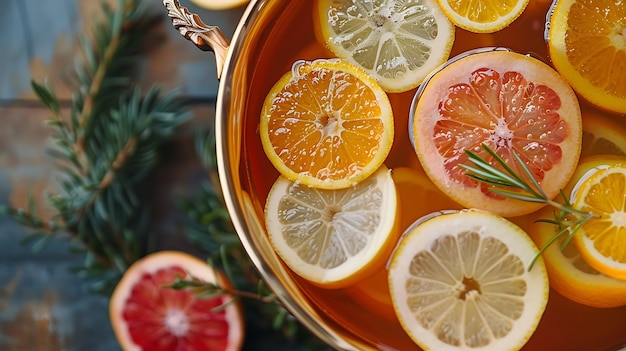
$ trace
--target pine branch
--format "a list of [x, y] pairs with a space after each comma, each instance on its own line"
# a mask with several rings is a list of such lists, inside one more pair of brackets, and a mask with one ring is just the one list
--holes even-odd
[[44, 223], [34, 211], [34, 205], [27, 210], [4, 207], [3, 212], [36, 232], [25, 241], [40, 250], [57, 235], [65, 234], [72, 238], [72, 252], [85, 255], [84, 265], [76, 271], [91, 282], [93, 290], [109, 295], [119, 278], [129, 265], [148, 251], [151, 240], [148, 222], [150, 208], [140, 200], [143, 183], [158, 163], [161, 145], [175, 134], [179, 126], [189, 118], [190, 114], [182, 100], [173, 93], [163, 94], [156, 86], [143, 93], [136, 85], [134, 75], [144, 42], [150, 37], [149, 27], [154, 23], [154, 16], [131, 0], [119, 0], [115, 9], [103, 4], [104, 21], [95, 25], [94, 38], [80, 37], [81, 50], [75, 64], [72, 81], [74, 92], [71, 109], [65, 116], [54, 90], [45, 83], [31, 82], [34, 92], [53, 114], [46, 123], [54, 130], [49, 153], [58, 160], [59, 180], [62, 192], [48, 195], [46, 199], [56, 213], [49, 223]]
[[211, 265], [221, 268], [225, 272], [234, 288], [226, 291], [216, 285], [192, 279], [178, 281], [170, 287], [177, 289], [189, 289], [200, 296], [226, 293], [241, 298], [245, 308], [247, 323], [252, 334], [256, 332], [262, 335], [275, 332], [278, 343], [298, 343], [298, 349], [329, 350], [319, 340], [302, 327], [299, 323], [282, 305], [280, 301], [265, 284], [247, 255], [234, 229], [221, 195], [215, 188], [219, 186], [216, 173], [217, 162], [214, 131], [210, 129], [197, 132], [195, 142], [196, 152], [210, 175], [208, 180], [194, 197], [181, 200], [180, 207], [189, 218], [185, 232], [189, 241], [206, 254]]

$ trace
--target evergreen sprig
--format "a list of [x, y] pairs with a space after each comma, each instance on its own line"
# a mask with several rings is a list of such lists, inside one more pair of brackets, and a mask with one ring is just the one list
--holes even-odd
[[517, 153], [513, 151], [515, 165], [523, 171], [519, 173], [492, 149], [483, 143], [482, 148], [494, 159], [495, 165], [486, 160], [478, 154], [470, 150], [465, 151], [473, 165], [460, 165], [468, 171], [467, 176], [477, 181], [491, 186], [489, 191], [507, 198], [530, 202], [546, 204], [555, 208], [553, 219], [540, 219], [539, 221], [555, 225], [558, 230], [552, 238], [543, 245], [530, 263], [528, 269], [532, 269], [535, 262], [547, 248], [564, 235], [567, 235], [562, 244], [561, 249], [565, 247], [586, 222], [598, 215], [574, 208], [569, 199], [561, 189], [560, 194], [562, 202], [556, 201], [548, 197], [537, 180]]
[[200, 192], [193, 197], [180, 200], [180, 209], [189, 216], [185, 232], [189, 241], [205, 253], [211, 265], [221, 268], [226, 274], [234, 288], [226, 291], [222, 288], [213, 284], [192, 279], [180, 279], [170, 288], [191, 290], [200, 296], [228, 293], [240, 299], [243, 303], [249, 334], [267, 335], [269, 333], [276, 333], [275, 345], [281, 344], [295, 348], [302, 350], [331, 350], [326, 345], [302, 327], [298, 322], [281, 304], [279, 299], [265, 284], [247, 255], [234, 229], [221, 195], [217, 181], [215, 139], [214, 130], [200, 131], [196, 136], [196, 152], [211, 176], [209, 180], [201, 188]]
[[143, 183], [158, 162], [160, 146], [174, 134], [179, 126], [191, 116], [185, 105], [174, 93], [162, 94], [157, 86], [143, 92], [134, 81], [141, 53], [157, 16], [150, 14], [147, 8], [131, 0], [119, 0], [116, 8], [102, 4], [103, 21], [95, 25], [93, 39], [83, 35], [79, 39], [81, 49], [71, 73], [70, 83], [74, 92], [69, 113], [65, 113], [55, 92], [50, 86], [33, 81], [30, 86], [52, 115], [46, 122], [53, 130], [52, 144], [49, 152], [57, 160], [61, 192], [47, 195], [46, 199], [55, 212], [51, 220], [44, 222], [35, 211], [34, 199], [29, 198], [28, 210], [2, 206], [0, 210], [35, 232], [24, 241], [39, 250], [58, 235], [69, 235], [72, 239], [72, 251], [85, 255], [84, 266], [76, 270], [89, 280], [91, 289], [104, 294], [110, 294], [117, 281], [129, 265], [148, 251], [151, 238], [148, 226], [149, 208], [140, 200]]

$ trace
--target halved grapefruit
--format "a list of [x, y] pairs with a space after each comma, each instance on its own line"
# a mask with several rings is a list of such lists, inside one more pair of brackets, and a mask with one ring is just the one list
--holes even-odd
[[178, 277], [185, 279], [195, 278], [230, 290], [230, 285], [225, 276], [202, 260], [183, 252], [171, 251], [159, 251], [137, 261], [127, 270], [115, 289], [110, 300], [109, 312], [111, 321], [117, 339], [124, 351], [138, 351], [142, 350], [159, 351], [183, 350], [188, 351], [235, 351], [241, 349], [244, 336], [244, 325], [240, 304], [229, 295], [223, 294], [218, 296], [200, 297], [187, 290], [175, 290], [167, 286], [176, 282]]
[[418, 157], [428, 175], [443, 192], [464, 206], [484, 209], [503, 216], [517, 216], [532, 212], [544, 205], [505, 198], [489, 191], [488, 186], [467, 177], [463, 164], [471, 165], [465, 150], [471, 150], [495, 165], [495, 161], [480, 145], [485, 144], [491, 148], [522, 176], [526, 173], [515, 163], [513, 154], [517, 153], [548, 196], [555, 197], [570, 178], [577, 164], [581, 150], [582, 126], [580, 107], [575, 93], [559, 74], [548, 65], [534, 58], [506, 50], [490, 49], [455, 58], [430, 78], [418, 91], [412, 111], [412, 126], [413, 140]]

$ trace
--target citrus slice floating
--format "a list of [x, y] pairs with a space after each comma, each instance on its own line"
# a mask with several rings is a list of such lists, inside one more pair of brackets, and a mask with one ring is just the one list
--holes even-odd
[[459, 57], [434, 74], [420, 89], [411, 112], [413, 141], [418, 158], [429, 177], [441, 190], [453, 199], [468, 208], [480, 208], [505, 216], [518, 216], [532, 212], [544, 205], [505, 198], [493, 194], [486, 185], [469, 178], [461, 165], [472, 165], [465, 151], [470, 149], [495, 165], [495, 161], [480, 145], [486, 144], [501, 157], [519, 174], [524, 176], [525, 172], [515, 162], [513, 152], [517, 153], [548, 196], [553, 199], [570, 178], [578, 162], [581, 145], [581, 113], [575, 93], [559, 75], [545, 63], [531, 57], [504, 50], [488, 50]]
[[396, 217], [397, 200], [395, 187], [389, 170], [383, 166], [376, 173], [355, 185], [346, 189], [330, 190], [311, 188], [280, 176], [270, 190], [265, 207], [266, 226], [271, 244], [278, 254], [292, 271], [314, 284], [328, 288], [342, 288], [356, 283], [373, 274], [383, 267], [399, 235]]
[[547, 38], [550, 58], [554, 66], [569, 82], [574, 89], [585, 99], [594, 105], [614, 113], [626, 114], [626, 54], [626, 3], [612, 0], [560, 0], [555, 2], [547, 23]]
[[483, 0], [438, 0], [441, 7], [448, 18], [457, 26], [466, 30], [477, 33], [491, 33], [503, 29], [509, 25], [523, 13], [530, 0], [503, 0], [499, 1]]
[[[398, 167], [392, 169], [392, 177], [394, 181], [398, 200], [399, 226], [402, 230], [408, 227], [418, 219], [425, 215], [436, 211], [456, 209], [460, 210], [461, 206], [449, 198], [438, 189], [423, 172], [407, 167]], [[387, 278], [387, 269], [383, 268], [373, 276], [366, 279], [348, 288], [348, 294], [365, 308], [371, 309], [379, 315], [389, 319], [396, 319], [389, 294]]]
[[379, 84], [358, 67], [340, 59], [321, 59], [310, 62], [300, 61], [294, 63], [292, 70], [283, 76], [272, 88], [264, 103], [260, 124], [260, 135], [264, 151], [274, 166], [287, 178], [305, 185], [325, 189], [336, 189], [349, 187], [371, 175], [381, 166], [389, 153], [393, 142], [394, 132], [393, 113], [388, 97]]
[[424, 172], [407, 167], [397, 167], [392, 170], [392, 175], [397, 190], [400, 212], [400, 221], [402, 230], [406, 229], [418, 219], [430, 213], [443, 210], [459, 210], [463, 208], [458, 203], [451, 199], [437, 188]]
[[583, 128], [581, 156], [598, 155], [626, 155], [626, 126], [622, 123], [620, 123], [612, 117], [599, 111], [587, 107], [583, 107], [582, 112], [582, 124]]
[[392, 256], [389, 271], [389, 281], [392, 300], [397, 315], [405, 331], [424, 350], [466, 350], [470, 349], [517, 350], [525, 344], [536, 328], [544, 312], [548, 299], [549, 287], [547, 274], [543, 262], [540, 258], [529, 272], [528, 266], [538, 251], [526, 233], [517, 226], [503, 218], [485, 211], [467, 210], [458, 212], [438, 215], [417, 224], [406, 233]]
[[[587, 264], [580, 254], [578, 248], [573, 242], [561, 249], [562, 242], [566, 237], [562, 237], [545, 249], [542, 255], [548, 273], [550, 285], [556, 292], [573, 301], [584, 305], [596, 308], [610, 308], [626, 305], [626, 281], [609, 277], [599, 272]], [[559, 226], [549, 223], [537, 222], [529, 226], [528, 232], [531, 237], [538, 247], [542, 247], [548, 243], [559, 230]], [[531, 215], [531, 220], [554, 219], [554, 208], [546, 207]]]
[[626, 280], [626, 164], [620, 164], [599, 170], [583, 182], [577, 190], [573, 206], [577, 209], [595, 214], [598, 218], [592, 218], [585, 223], [579, 233], [575, 234], [574, 239], [583, 258], [591, 267], [608, 276], [619, 279]]
[[403, 92], [417, 87], [429, 72], [444, 62], [449, 56], [454, 40], [454, 27], [441, 10], [435, 0], [406, 1], [394, 0], [372, 2], [365, 0], [318, 0], [318, 30], [329, 49], [338, 56], [360, 66], [379, 82], [387, 92]]
[[[551, 287], [565, 297], [578, 303], [597, 308], [608, 308], [626, 305], [626, 281], [620, 280], [604, 275], [593, 268], [582, 258], [576, 244], [571, 242], [561, 250], [561, 246], [565, 237], [562, 237], [546, 248], [542, 255], [548, 272]], [[598, 170], [626, 163], [626, 157], [611, 155], [596, 155], [582, 157], [576, 170], [570, 181], [563, 191], [572, 201], [581, 184]], [[527, 231], [537, 246], [542, 247], [557, 234], [560, 228], [554, 224], [537, 221], [541, 219], [554, 219], [554, 208], [548, 207], [530, 215], [528, 221], [533, 223]]]
[[346, 294], [366, 310], [371, 311], [377, 315], [386, 319], [395, 321], [397, 319], [392, 305], [391, 298], [389, 293], [387, 269], [384, 267], [371, 276], [353, 285], [349, 286], [346, 290]]
[[186, 290], [175, 290], [166, 286], [175, 283], [179, 277], [183, 279], [196, 278], [228, 289], [230, 285], [226, 278], [218, 271], [201, 260], [186, 253], [174, 251], [160, 251], [142, 258], [129, 267], [111, 295], [109, 310], [111, 322], [117, 339], [124, 351], [138, 351], [142, 350], [159, 351], [184, 350], [191, 351], [234, 351], [242, 349], [244, 334], [244, 327], [241, 306], [231, 296], [223, 295], [216, 297], [199, 297]]

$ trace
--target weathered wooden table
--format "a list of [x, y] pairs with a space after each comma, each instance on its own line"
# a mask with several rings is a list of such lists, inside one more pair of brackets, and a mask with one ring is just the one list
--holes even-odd
[[[38, 212], [50, 212], [43, 200], [43, 192], [56, 189], [54, 161], [45, 152], [51, 130], [42, 122], [49, 117], [49, 111], [37, 100], [30, 87], [31, 78], [40, 83], [48, 79], [65, 105], [69, 106], [72, 91], [62, 82], [64, 75], [72, 66], [77, 51], [76, 36], [82, 32], [90, 33], [92, 22], [100, 16], [100, 0], [2, 0], [0, 23], [0, 203], [17, 207], [25, 206], [29, 191], [37, 200]], [[42, 252], [34, 253], [19, 242], [28, 234], [28, 230], [6, 217], [0, 216], [0, 350], [7, 351], [105, 351], [119, 350], [108, 321], [108, 299], [84, 291], [79, 277], [69, 270], [80, 263], [81, 257], [68, 252], [68, 243], [64, 240], [56, 240]], [[160, 0], [142, 0], [164, 14], [160, 29], [167, 39], [148, 53], [142, 62], [141, 83], [147, 87], [156, 84], [168, 91], [175, 88], [192, 101], [193, 118], [172, 143], [171, 153], [156, 172], [156, 179], [166, 185], [158, 195], [165, 205], [175, 203], [177, 197], [189, 193], [206, 175], [193, 151], [193, 128], [212, 123], [217, 83], [214, 55], [200, 51], [184, 39], [173, 29]], [[201, 16], [205, 22], [219, 26], [227, 36], [231, 36], [244, 8], [217, 12], [203, 10], [184, 0], [182, 4]], [[184, 249], [185, 244], [176, 231], [171, 208], [163, 206], [160, 226], [162, 233], [161, 248]]]

